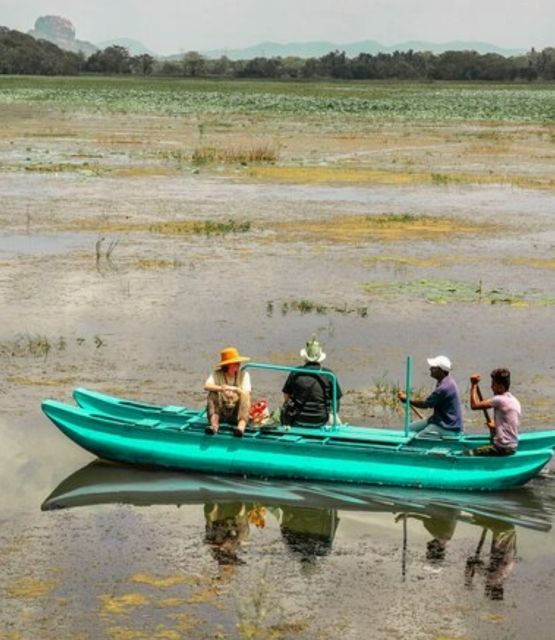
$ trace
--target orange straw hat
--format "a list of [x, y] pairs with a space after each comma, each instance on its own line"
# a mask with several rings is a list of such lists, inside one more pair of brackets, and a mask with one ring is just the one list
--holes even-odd
[[227, 347], [220, 351], [220, 362], [216, 366], [217, 370], [218, 369], [230, 364], [244, 362], [250, 360], [250, 357], [241, 356], [236, 348], [232, 347]]

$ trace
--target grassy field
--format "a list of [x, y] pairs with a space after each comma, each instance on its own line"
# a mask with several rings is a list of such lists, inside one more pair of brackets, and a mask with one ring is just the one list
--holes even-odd
[[136, 113], [168, 115], [240, 113], [246, 114], [261, 113], [283, 117], [296, 116], [364, 117], [368, 119], [419, 120], [445, 120], [547, 122], [555, 122], [555, 84], [408, 83], [400, 82], [326, 82], [234, 81], [123, 77], [0, 77], [0, 104], [40, 103], [94, 112]]

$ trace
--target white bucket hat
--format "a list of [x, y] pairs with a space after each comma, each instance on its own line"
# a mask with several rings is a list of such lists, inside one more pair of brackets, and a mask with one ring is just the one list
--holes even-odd
[[312, 339], [306, 343], [306, 345], [300, 352], [301, 357], [307, 362], [313, 362], [320, 363], [326, 358], [326, 354], [322, 350], [321, 346], [318, 342], [314, 336]]
[[452, 367], [452, 363], [448, 357], [443, 355], [439, 355], [432, 358], [428, 358], [427, 362], [430, 367], [436, 367], [446, 372], [450, 372]]

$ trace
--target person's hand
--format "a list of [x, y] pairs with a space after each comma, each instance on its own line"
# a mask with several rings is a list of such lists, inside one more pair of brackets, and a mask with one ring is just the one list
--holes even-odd
[[406, 402], [407, 398], [406, 394], [404, 391], [400, 390], [398, 392], [398, 399], [402, 402]]
[[489, 429], [494, 429], [496, 428], [495, 421], [490, 419], [491, 420], [488, 420], [486, 424]]
[[479, 383], [481, 379], [481, 375], [479, 373], [475, 373], [470, 376], [470, 383], [474, 385]]

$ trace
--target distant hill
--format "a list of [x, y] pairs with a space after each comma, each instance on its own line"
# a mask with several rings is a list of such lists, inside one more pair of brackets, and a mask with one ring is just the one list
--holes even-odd
[[158, 54], [147, 48], [142, 42], [132, 39], [122, 37], [104, 41], [96, 44], [99, 49], [104, 49], [110, 46], [121, 46], [127, 49], [131, 55], [135, 56], [137, 55], [148, 54], [156, 57]]
[[[489, 43], [468, 41], [453, 41], [442, 43], [432, 43], [424, 41], [410, 41], [388, 46], [372, 40], [343, 44], [339, 44], [327, 41], [282, 43], [266, 42], [242, 49], [219, 49], [200, 51], [202, 55], [208, 58], [218, 58], [225, 55], [232, 60], [244, 60], [259, 57], [287, 57], [292, 56], [304, 58], [320, 57], [332, 51], [344, 51], [348, 57], [354, 57], [362, 53], [376, 54], [381, 53], [392, 53], [396, 51], [429, 51], [435, 54], [450, 50], [460, 51], [465, 50], [474, 50], [481, 54], [488, 53], [496, 53], [507, 57], [523, 54], [525, 50], [517, 49], [505, 49]], [[174, 58], [181, 56], [170, 56]]]

